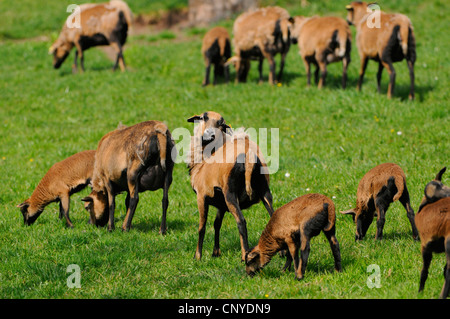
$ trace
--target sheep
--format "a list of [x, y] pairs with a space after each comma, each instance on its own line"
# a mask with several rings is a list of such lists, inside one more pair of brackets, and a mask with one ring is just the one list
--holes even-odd
[[205, 86], [209, 85], [210, 81], [210, 72], [211, 64], [214, 64], [214, 79], [213, 84], [216, 84], [218, 75], [225, 75], [225, 82], [228, 83], [229, 79], [229, 66], [224, 65], [231, 56], [231, 51], [230, 38], [227, 30], [223, 27], [214, 27], [206, 33], [203, 39], [201, 51], [204, 58], [206, 68], [205, 69], [205, 77], [202, 85]]
[[[385, 68], [389, 74], [390, 78], [387, 95], [391, 99], [394, 91], [396, 72], [392, 64], [406, 59], [410, 77], [410, 88], [409, 99], [414, 100], [414, 64], [416, 60], [416, 46], [412, 23], [408, 17], [402, 14], [388, 14], [376, 9], [378, 7], [362, 2], [354, 2], [346, 6], [348, 13], [347, 20], [350, 24], [354, 24], [357, 30], [356, 41], [359, 53], [361, 64], [357, 89], [361, 90], [362, 83], [369, 58], [379, 62], [377, 76], [377, 88], [380, 93], [380, 85], [383, 68]], [[375, 12], [371, 11], [375, 8]]]
[[411, 206], [409, 194], [406, 183], [406, 177], [402, 169], [397, 164], [391, 163], [385, 163], [377, 166], [368, 171], [361, 180], [358, 186], [357, 193], [356, 208], [340, 212], [343, 214], [348, 214], [352, 215], [356, 228], [355, 240], [362, 240], [373, 220], [375, 210], [377, 213], [377, 226], [376, 239], [381, 240], [385, 221], [385, 215], [391, 203], [399, 200], [405, 208], [410, 223], [412, 228], [412, 235], [414, 239], [418, 240], [418, 232], [414, 222], [414, 211]]
[[172, 175], [176, 150], [168, 126], [158, 121], [145, 121], [132, 126], [118, 129], [107, 134], [99, 141], [97, 151], [92, 181], [92, 192], [86, 197], [82, 199], [85, 203], [85, 208], [90, 214], [91, 224], [98, 226], [104, 226], [107, 222], [109, 231], [114, 230], [115, 197], [119, 192], [127, 191], [126, 205], [127, 213], [122, 226], [123, 231], [129, 231], [139, 199], [139, 193], [149, 190], [153, 191], [162, 188], [163, 192], [162, 207], [163, 212], [160, 233], [164, 234], [166, 230], [166, 216], [168, 205], [168, 191], [172, 181]]
[[95, 150], [87, 150], [75, 154], [61, 161], [56, 163], [51, 167], [38, 184], [30, 197], [16, 207], [20, 208], [24, 220], [24, 224], [29, 225], [33, 224], [43, 211], [46, 206], [53, 202], [59, 202], [59, 216], [60, 220], [64, 216], [68, 227], [73, 228], [73, 225], [69, 217], [70, 197], [71, 195], [80, 191], [86, 187], [90, 182], [92, 177], [95, 159]]
[[[276, 253], [287, 248], [289, 251], [283, 271], [291, 267], [292, 260], [294, 260], [295, 275], [296, 279], [300, 280], [304, 277], [310, 250], [310, 242], [311, 238], [317, 236], [322, 230], [329, 242], [335, 262], [335, 271], [342, 272], [340, 251], [338, 241], [335, 235], [335, 206], [332, 200], [321, 194], [308, 194], [297, 198], [278, 209], [274, 213], [263, 231], [258, 243], [254, 248], [247, 252], [245, 259], [246, 273], [251, 276], [267, 265]], [[300, 261], [298, 256], [299, 248], [301, 253]]]
[[[285, 9], [276, 6], [262, 8], [241, 14], [234, 22], [233, 31], [234, 36], [233, 43], [235, 55], [229, 59], [226, 65], [233, 63], [236, 69], [236, 82], [246, 82], [247, 77], [250, 66], [250, 60], [259, 60], [259, 83], [263, 82], [262, 68], [264, 57], [268, 60], [270, 67], [269, 82], [272, 86], [276, 81], [281, 82], [282, 75], [285, 63], [285, 59], [290, 47], [290, 30], [293, 20]], [[277, 53], [281, 53], [280, 67], [277, 79], [275, 77], [275, 69], [276, 67], [274, 57]]]
[[269, 187], [269, 176], [267, 166], [257, 144], [251, 141], [246, 133], [231, 132], [230, 128], [219, 113], [210, 111], [190, 117], [187, 121], [198, 123], [194, 129], [194, 135], [191, 139], [190, 152], [188, 159], [188, 165], [192, 188], [196, 194], [199, 213], [198, 243], [194, 257], [198, 260], [202, 258], [202, 250], [209, 205], [217, 207], [217, 214], [214, 223], [215, 239], [212, 257], [220, 256], [219, 236], [223, 217], [226, 211], [230, 212], [236, 220], [240, 237], [242, 261], [248, 248], [247, 226], [242, 210], [262, 201], [270, 216], [273, 212], [272, 197]]
[[131, 11], [125, 2], [118, 0], [113, 0], [108, 3], [96, 4], [87, 4], [81, 5], [79, 11], [80, 23], [79, 27], [72, 27], [69, 20], [73, 19], [72, 15], [68, 17], [57, 40], [53, 43], [49, 49], [49, 54], [53, 54], [53, 66], [57, 70], [65, 60], [74, 46], [76, 47], [74, 63], [72, 67], [72, 72], [77, 72], [78, 66], [78, 57], [80, 58], [81, 70], [84, 71], [84, 56], [83, 52], [91, 47], [101, 45], [111, 45], [117, 54], [117, 58], [113, 70], [116, 70], [119, 64], [121, 71], [125, 71], [125, 64], [122, 52], [127, 37], [128, 29], [131, 28], [133, 16]]
[[421, 251], [423, 262], [423, 266], [420, 275], [420, 279], [419, 292], [423, 291], [428, 275], [428, 271], [432, 258], [432, 253], [441, 253], [445, 252], [446, 256], [446, 264], [444, 268], [444, 275], [445, 281], [439, 298], [444, 299], [448, 297], [450, 288], [450, 198], [446, 197], [427, 205], [416, 215], [415, 220], [420, 235], [421, 243]]
[[446, 186], [441, 182], [442, 176], [446, 170], [446, 166], [436, 175], [435, 179], [427, 184], [424, 191], [424, 197], [421, 203], [419, 208], [418, 213], [427, 205], [445, 197], [450, 197], [450, 187]]
[[[294, 25], [291, 36], [293, 43], [298, 43], [299, 51], [306, 69], [308, 87], [310, 84], [311, 73], [310, 68], [311, 62], [316, 66], [315, 77], [315, 81], [319, 89], [324, 86], [327, 73], [327, 64], [334, 62], [342, 61], [343, 66], [342, 86], [345, 90], [347, 81], [347, 69], [351, 60], [350, 56], [351, 50], [351, 32], [347, 23], [344, 19], [336, 17], [310, 17], [296, 16], [294, 19]], [[321, 76], [319, 82], [318, 79], [319, 68], [321, 72]]]

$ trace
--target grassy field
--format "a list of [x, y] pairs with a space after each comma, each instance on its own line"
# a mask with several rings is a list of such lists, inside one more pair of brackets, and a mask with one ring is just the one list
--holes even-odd
[[[371, 225], [365, 240], [354, 243], [355, 227], [349, 216], [337, 215], [337, 235], [341, 249], [343, 273], [334, 273], [331, 251], [323, 234], [314, 238], [305, 279], [300, 282], [294, 281], [294, 273], [281, 273], [284, 260], [276, 256], [264, 270], [252, 278], [248, 277], [241, 261], [238, 231], [231, 213], [225, 216], [221, 233], [222, 257], [212, 258], [214, 208], [210, 209], [202, 261], [193, 258], [197, 241], [198, 214], [195, 195], [190, 186], [188, 171], [184, 164], [176, 164], [174, 171], [174, 180], [169, 193], [168, 232], [165, 236], [158, 234], [161, 215], [162, 191], [142, 193], [131, 232], [122, 233], [119, 226], [112, 232], [87, 225], [88, 216], [80, 199], [89, 193], [88, 189], [72, 196], [70, 213], [75, 229], [68, 229], [58, 218], [58, 204], [50, 204], [32, 227], [25, 227], [17, 205], [30, 196], [34, 188], [52, 164], [82, 150], [95, 149], [100, 138], [121, 123], [128, 125], [151, 119], [165, 121], [172, 131], [177, 128], [193, 128], [186, 118], [208, 110], [218, 111], [234, 127], [279, 128], [279, 169], [270, 176], [275, 209], [305, 193], [318, 192], [333, 198], [338, 211], [354, 206], [358, 182], [367, 170], [383, 162], [396, 162], [405, 170], [413, 208], [417, 211], [425, 184], [444, 166], [449, 165], [450, 149], [449, 135], [450, 119], [450, 43], [446, 13], [450, 12], [449, 1], [401, 1], [380, 3], [384, 11], [399, 11], [408, 14], [414, 25], [417, 40], [416, 101], [408, 102], [409, 76], [405, 62], [395, 64], [397, 75], [395, 96], [391, 101], [386, 98], [388, 75], [383, 73], [382, 94], [376, 92], [376, 64], [370, 61], [361, 93], [355, 90], [360, 61], [354, 44], [347, 91], [340, 89], [341, 64], [330, 65], [327, 86], [322, 90], [306, 87], [305, 72], [296, 47], [290, 47], [282, 86], [257, 85], [257, 66], [252, 66], [248, 83], [202, 88], [203, 64], [200, 52], [203, 29], [181, 31], [149, 41], [146, 36], [130, 36], [124, 54], [129, 70], [123, 73], [111, 71], [112, 63], [103, 51], [95, 48], [85, 52], [85, 74], [71, 74], [72, 53], [60, 70], [53, 70], [47, 49], [58, 33], [66, 13], [61, 1], [47, 0], [48, 4], [36, 6], [34, 1], [9, 2], [8, 10], [0, 10], [0, 237], [0, 298], [367, 298], [437, 298], [443, 285], [442, 269], [445, 263], [444, 255], [434, 256], [424, 293], [417, 294], [421, 266], [420, 243], [413, 241], [406, 213], [399, 202], [392, 204], [387, 214], [383, 241], [375, 241], [375, 223]], [[277, 1], [295, 14], [327, 14], [345, 17], [345, 1], [312, 1], [310, 6], [303, 8], [290, 4], [298, 1]], [[250, 245], [255, 245], [269, 217], [261, 203], [245, 211]], [[81, 268], [81, 288], [69, 288], [67, 267], [73, 263]], [[371, 263], [379, 266], [381, 288], [369, 288], [366, 281], [373, 273], [366, 270]], [[120, 226], [125, 216], [124, 194], [116, 200], [116, 225]], [[141, 1], [130, 1], [131, 8], [137, 13], [155, 9]], [[231, 29], [232, 21], [223, 21], [223, 25]], [[8, 5], [0, 1], [0, 9]], [[265, 78], [269, 70], [265, 63]]]

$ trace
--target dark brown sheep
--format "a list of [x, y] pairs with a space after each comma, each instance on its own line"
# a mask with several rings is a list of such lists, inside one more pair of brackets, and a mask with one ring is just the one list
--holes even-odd
[[[378, 92], [380, 92], [380, 85], [383, 68], [385, 67], [390, 77], [387, 95], [389, 99], [393, 96], [396, 74], [393, 63], [406, 59], [410, 75], [410, 88], [409, 99], [414, 99], [414, 64], [416, 60], [416, 49], [415, 38], [412, 24], [408, 17], [402, 14], [388, 14], [381, 11], [372, 13], [372, 4], [368, 4], [364, 2], [354, 2], [346, 6], [348, 13], [347, 20], [350, 24], [354, 24], [357, 30], [356, 43], [359, 53], [361, 66], [357, 88], [361, 90], [362, 83], [369, 58], [379, 63], [377, 77], [377, 82]], [[376, 21], [372, 21], [372, 14], [379, 14], [379, 26], [375, 25]]]
[[93, 174], [95, 159], [95, 150], [89, 150], [74, 154], [64, 160], [54, 164], [44, 176], [39, 183], [29, 198], [17, 206], [21, 210], [25, 224], [29, 225], [33, 224], [43, 211], [46, 206], [53, 202], [59, 202], [59, 218], [65, 217], [67, 226], [74, 227], [69, 217], [70, 197], [71, 195], [80, 191], [86, 187], [90, 182]]
[[188, 122], [197, 122], [191, 144], [191, 152], [188, 165], [192, 187], [197, 196], [197, 204], [199, 212], [199, 238], [194, 258], [200, 260], [202, 256], [202, 250], [209, 205], [217, 207], [217, 215], [214, 223], [215, 235], [215, 242], [212, 256], [220, 256], [219, 236], [223, 217], [228, 210], [236, 220], [240, 236], [242, 257], [243, 260], [248, 247], [247, 228], [245, 219], [242, 210], [258, 203], [261, 199], [270, 216], [273, 212], [272, 197], [269, 187], [269, 176], [266, 164], [257, 144], [252, 142], [245, 133], [235, 134], [230, 131], [222, 116], [218, 113], [210, 111], [189, 118]]
[[[322, 88], [325, 83], [327, 72], [327, 64], [335, 62], [342, 61], [343, 65], [342, 87], [345, 88], [347, 81], [347, 69], [350, 62], [351, 44], [351, 32], [347, 23], [344, 19], [336, 17], [308, 17], [296, 16], [294, 20], [291, 37], [293, 41], [298, 43], [299, 51], [306, 69], [308, 87], [310, 84], [310, 79], [311, 75], [310, 66], [312, 62], [316, 66], [315, 77], [316, 85], [318, 82], [318, 88]], [[321, 75], [320, 80], [318, 80], [318, 75], [320, 69]]]
[[[339, 244], [335, 235], [335, 206], [332, 200], [321, 194], [308, 194], [297, 198], [285, 205], [275, 211], [264, 230], [259, 240], [258, 244], [247, 253], [245, 258], [246, 272], [252, 276], [270, 262], [271, 258], [279, 251], [288, 249], [287, 259], [283, 271], [290, 268], [293, 259], [296, 279], [301, 280], [304, 276], [310, 251], [310, 240], [322, 231], [329, 242], [335, 262], [335, 270], [340, 272], [342, 271]], [[298, 254], [300, 249], [301, 256], [299, 260]]]
[[213, 84], [217, 84], [217, 76], [222, 74], [225, 78], [225, 82], [228, 83], [229, 79], [229, 66], [224, 65], [231, 56], [231, 49], [230, 38], [227, 30], [223, 27], [214, 27], [206, 33], [203, 39], [201, 51], [205, 62], [205, 77], [202, 85], [205, 86], [209, 85], [210, 81], [210, 73], [211, 65], [214, 65], [214, 77]]
[[168, 191], [172, 181], [172, 173], [174, 164], [173, 155], [174, 144], [170, 132], [164, 123], [157, 121], [145, 121], [129, 127], [120, 128], [105, 135], [100, 141], [98, 145], [92, 181], [93, 189], [90, 195], [84, 198], [85, 207], [90, 214], [92, 224], [102, 226], [108, 223], [108, 230], [114, 230], [115, 195], [126, 190], [127, 194], [126, 203], [127, 213], [121, 229], [125, 231], [130, 229], [133, 216], [139, 200], [139, 193], [149, 190], [153, 191], [162, 188], [163, 192], [162, 206], [163, 210], [160, 232], [165, 234], [166, 228], [166, 216], [168, 204]]
[[446, 264], [444, 268], [444, 284], [440, 294], [440, 298], [444, 299], [448, 297], [450, 289], [450, 197], [445, 197], [427, 205], [416, 215], [415, 220], [420, 235], [421, 243], [421, 250], [423, 262], [423, 267], [421, 271], [420, 278], [419, 292], [423, 291], [428, 275], [428, 270], [431, 263], [433, 253], [441, 253], [445, 252], [446, 258]]
[[[68, 56], [74, 46], [76, 49], [74, 63], [72, 69], [73, 73], [77, 71], [77, 65], [78, 57], [80, 58], [81, 70], [84, 71], [84, 56], [83, 52], [93, 46], [106, 45], [111, 45], [117, 54], [116, 62], [113, 68], [115, 70], [119, 64], [121, 71], [125, 71], [125, 64], [122, 52], [127, 37], [128, 31], [132, 24], [132, 13], [128, 6], [125, 2], [118, 0], [113, 0], [108, 3], [96, 4], [84, 4], [80, 6], [80, 27], [74, 27], [69, 25], [66, 21], [58, 38], [52, 45], [49, 50], [49, 54], [54, 54], [53, 64], [54, 68], [58, 69]], [[68, 19], [73, 19], [70, 15]]]
[[391, 163], [384, 163], [373, 168], [363, 176], [358, 186], [357, 193], [356, 208], [341, 212], [344, 214], [351, 214], [356, 225], [356, 229], [355, 240], [362, 240], [373, 220], [375, 211], [377, 212], [377, 230], [375, 238], [381, 240], [385, 221], [385, 215], [391, 203], [399, 200], [406, 209], [407, 215], [412, 228], [412, 234], [414, 239], [418, 239], [418, 233], [414, 221], [414, 212], [410, 204], [410, 199], [408, 190], [406, 184], [406, 177], [403, 171], [398, 165]]

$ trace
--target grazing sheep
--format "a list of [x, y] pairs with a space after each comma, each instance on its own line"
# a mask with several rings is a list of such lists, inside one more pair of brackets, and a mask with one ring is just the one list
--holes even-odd
[[219, 113], [209, 111], [189, 118], [187, 122], [197, 122], [192, 139], [188, 165], [192, 187], [197, 195], [197, 202], [199, 213], [199, 238], [195, 258], [200, 260], [202, 255], [202, 249], [209, 205], [217, 207], [217, 215], [214, 223], [215, 235], [215, 242], [213, 252], [213, 257], [220, 256], [219, 237], [223, 217], [226, 211], [230, 212], [236, 220], [240, 236], [242, 257], [244, 260], [245, 253], [248, 249], [248, 243], [246, 222], [242, 210], [262, 201], [269, 214], [273, 214], [272, 197], [269, 187], [269, 176], [266, 164], [257, 144], [251, 141], [246, 133], [231, 133], [229, 127]]
[[149, 190], [153, 191], [162, 188], [163, 192], [162, 208], [163, 212], [160, 231], [163, 235], [166, 230], [166, 215], [168, 204], [168, 191], [172, 181], [172, 174], [174, 163], [172, 157], [172, 149], [175, 147], [170, 132], [164, 123], [157, 121], [145, 121], [130, 127], [120, 128], [105, 135], [100, 141], [98, 145], [92, 181], [93, 190], [90, 195], [84, 198], [86, 210], [90, 213], [92, 225], [103, 226], [108, 222], [108, 230], [114, 230], [115, 195], [126, 190], [127, 194], [126, 203], [127, 213], [121, 230], [127, 231], [130, 229], [132, 220], [139, 200], [139, 193]]
[[[252, 276], [270, 262], [271, 258], [278, 252], [287, 248], [289, 252], [283, 271], [290, 268], [293, 259], [294, 261], [295, 275], [296, 279], [300, 280], [304, 277], [310, 250], [310, 242], [311, 238], [317, 236], [322, 230], [330, 244], [335, 263], [335, 270], [340, 272], [342, 271], [339, 244], [335, 236], [335, 206], [332, 200], [321, 194], [308, 194], [297, 198], [285, 205], [275, 211], [261, 235], [258, 244], [247, 253], [245, 258], [246, 272]], [[298, 254], [300, 248], [301, 255], [300, 261]]]
[[[347, 69], [350, 62], [351, 44], [351, 32], [347, 22], [343, 19], [336, 17], [304, 17], [298, 16], [294, 18], [294, 25], [291, 36], [294, 43], [298, 42], [299, 51], [306, 69], [308, 87], [310, 83], [311, 76], [310, 65], [312, 63], [316, 66], [315, 77], [315, 81], [320, 89], [324, 86], [327, 73], [327, 64], [334, 62], [342, 61], [343, 65], [342, 87], [345, 88], [347, 80]], [[321, 76], [318, 82], [318, 75], [320, 69]]]
[[206, 68], [205, 69], [205, 77], [202, 85], [207, 86], [210, 82], [210, 74], [211, 64], [214, 64], [214, 86], [217, 82], [217, 75], [224, 75], [227, 84], [229, 80], [229, 66], [224, 65], [231, 55], [231, 51], [230, 38], [227, 30], [222, 27], [214, 27], [206, 33], [203, 39], [201, 52], [204, 58]]
[[80, 191], [86, 187], [90, 182], [92, 177], [95, 159], [95, 150], [89, 150], [74, 154], [64, 160], [54, 164], [43, 177], [29, 198], [17, 206], [21, 211], [26, 225], [32, 225], [43, 211], [48, 204], [59, 201], [59, 207], [60, 211], [59, 216], [61, 219], [64, 215], [68, 227], [74, 227], [69, 217], [70, 197], [71, 195]]
[[250, 60], [259, 60], [259, 82], [263, 83], [262, 68], [264, 57], [268, 60], [270, 66], [269, 83], [274, 85], [275, 81], [275, 69], [276, 67], [274, 57], [277, 53], [281, 53], [280, 67], [277, 79], [280, 83], [285, 63], [285, 59], [290, 47], [290, 30], [293, 20], [285, 9], [278, 7], [267, 7], [244, 13], [239, 16], [234, 22], [233, 31], [234, 37], [233, 42], [235, 55], [226, 64], [234, 63], [236, 70], [236, 82], [246, 82], [247, 77], [250, 67]]
[[441, 253], [445, 252], [446, 256], [446, 264], [444, 268], [444, 275], [445, 281], [440, 296], [441, 300], [448, 297], [450, 288], [450, 198], [446, 197], [427, 205], [416, 215], [415, 220], [420, 235], [421, 243], [421, 250], [423, 262], [423, 267], [420, 276], [420, 281], [419, 292], [423, 291], [428, 275], [428, 271], [432, 258], [432, 253]]
[[[396, 73], [392, 63], [406, 59], [410, 76], [410, 88], [409, 99], [414, 100], [414, 65], [416, 58], [415, 38], [411, 22], [407, 16], [400, 14], [388, 14], [381, 11], [372, 12], [372, 4], [368, 4], [364, 2], [353, 2], [346, 7], [348, 13], [347, 20], [350, 24], [354, 24], [357, 30], [356, 41], [359, 53], [361, 66], [357, 88], [361, 90], [364, 75], [369, 58], [378, 62], [377, 82], [378, 92], [380, 92], [380, 85], [383, 68], [385, 68], [389, 74], [390, 78], [387, 95], [390, 99], [394, 91]], [[379, 25], [376, 25], [379, 16]]]
[[128, 30], [132, 24], [132, 13], [128, 6], [125, 2], [118, 0], [113, 0], [108, 3], [96, 4], [85, 4], [80, 6], [80, 27], [71, 27], [68, 20], [73, 18], [71, 16], [67, 19], [57, 40], [49, 49], [49, 53], [54, 55], [53, 64], [54, 68], [58, 69], [67, 57], [74, 45], [76, 49], [74, 63], [72, 69], [73, 73], [77, 71], [77, 63], [78, 57], [80, 58], [81, 70], [84, 71], [84, 56], [83, 51], [91, 47], [101, 45], [111, 45], [117, 53], [117, 57], [116, 62], [113, 68], [115, 70], [119, 64], [121, 71], [125, 71], [125, 64], [122, 52], [122, 48], [126, 41]]
[[445, 197], [450, 197], [450, 187], [446, 186], [441, 182], [442, 176], [446, 170], [446, 166], [436, 175], [435, 179], [427, 184], [424, 191], [424, 197], [420, 205], [418, 212], [420, 212], [425, 206], [438, 200]]
[[375, 209], [377, 213], [377, 230], [375, 238], [381, 240], [385, 219], [385, 215], [388, 208], [391, 203], [399, 200], [406, 210], [408, 218], [412, 228], [412, 234], [414, 239], [418, 239], [418, 233], [414, 221], [414, 212], [410, 204], [409, 193], [406, 184], [406, 178], [404, 172], [398, 165], [391, 163], [384, 163], [373, 168], [363, 176], [358, 186], [357, 193], [356, 208], [341, 212], [344, 214], [351, 214], [356, 225], [356, 229], [355, 240], [362, 240], [373, 220]]

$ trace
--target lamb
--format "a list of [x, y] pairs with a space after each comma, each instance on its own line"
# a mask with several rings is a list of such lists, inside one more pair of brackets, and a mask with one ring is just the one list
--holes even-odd
[[125, 71], [125, 64], [122, 51], [127, 37], [128, 29], [131, 28], [133, 18], [132, 13], [128, 6], [125, 2], [118, 0], [112, 0], [108, 3], [96, 4], [85, 4], [80, 6], [80, 27], [72, 27], [69, 20], [73, 19], [72, 15], [68, 17], [57, 40], [52, 45], [49, 49], [49, 54], [53, 54], [53, 66], [57, 70], [65, 60], [74, 46], [76, 47], [74, 63], [71, 70], [75, 73], [78, 68], [78, 57], [80, 58], [81, 70], [84, 71], [84, 56], [83, 52], [91, 47], [101, 45], [111, 45], [117, 54], [117, 58], [113, 70], [116, 70], [119, 64], [121, 71]]
[[206, 33], [203, 39], [201, 52], [204, 58], [206, 68], [205, 69], [205, 77], [202, 85], [205, 86], [209, 85], [210, 81], [210, 74], [211, 64], [214, 64], [214, 79], [213, 84], [217, 84], [217, 75], [225, 75], [225, 82], [228, 83], [229, 79], [229, 66], [224, 65], [231, 56], [231, 51], [230, 38], [227, 30], [223, 27], [214, 27]]
[[[250, 67], [250, 60], [259, 60], [259, 83], [263, 82], [262, 68], [264, 57], [268, 60], [270, 66], [269, 83], [273, 85], [276, 81], [281, 82], [282, 75], [285, 63], [285, 59], [290, 47], [290, 30], [293, 20], [285, 9], [276, 6], [262, 8], [241, 14], [234, 22], [233, 31], [234, 37], [233, 41], [235, 56], [229, 59], [227, 65], [233, 63], [236, 69], [236, 82], [246, 82], [247, 77]], [[277, 79], [275, 79], [275, 71], [276, 65], [274, 57], [277, 53], [281, 53], [280, 67]]]
[[[310, 66], [312, 62], [316, 66], [315, 77], [315, 81], [319, 89], [324, 86], [327, 73], [327, 64], [334, 62], [342, 61], [343, 65], [342, 87], [345, 89], [347, 80], [347, 69], [351, 60], [350, 56], [351, 50], [351, 32], [347, 22], [343, 19], [336, 17], [310, 17], [296, 16], [294, 19], [294, 25], [291, 36], [293, 43], [298, 43], [299, 51], [306, 69], [308, 87], [310, 84], [310, 79], [311, 75]], [[320, 80], [318, 81], [319, 68], [321, 72]]]
[[385, 221], [385, 215], [391, 203], [399, 200], [405, 208], [410, 223], [412, 228], [412, 235], [414, 239], [418, 240], [418, 232], [414, 222], [414, 211], [411, 206], [409, 194], [406, 183], [406, 177], [402, 169], [397, 164], [391, 163], [385, 163], [377, 166], [368, 171], [361, 180], [358, 186], [357, 193], [356, 208], [341, 212], [342, 214], [351, 214], [356, 225], [356, 229], [355, 240], [362, 240], [365, 236], [367, 231], [373, 220], [375, 209], [377, 213], [377, 226], [376, 239], [381, 240]]
[[432, 258], [432, 253], [441, 253], [445, 252], [446, 256], [446, 264], [444, 268], [444, 275], [445, 281], [440, 296], [441, 300], [448, 297], [450, 289], [450, 197], [446, 197], [427, 205], [416, 215], [415, 220], [421, 239], [421, 250], [423, 262], [423, 267], [421, 271], [420, 278], [419, 292], [423, 291], [428, 275], [428, 271]]
[[441, 182], [442, 176], [446, 170], [445, 166], [436, 176], [434, 180], [430, 182], [426, 185], [424, 193], [424, 197], [421, 203], [419, 208], [418, 213], [427, 205], [445, 197], [450, 197], [450, 187], [446, 186]]
[[120, 192], [127, 191], [126, 203], [127, 213], [122, 226], [123, 231], [129, 231], [139, 199], [139, 193], [149, 190], [153, 191], [162, 188], [163, 192], [162, 207], [163, 212], [160, 233], [164, 234], [166, 230], [166, 216], [168, 205], [168, 191], [172, 181], [172, 175], [176, 150], [169, 130], [166, 124], [158, 121], [145, 121], [129, 127], [120, 128], [105, 135], [100, 141], [98, 145], [92, 181], [92, 193], [82, 199], [85, 203], [85, 208], [90, 214], [91, 224], [103, 227], [107, 222], [109, 232], [114, 229], [115, 196]]
[[32, 225], [43, 211], [46, 206], [53, 202], [59, 202], [59, 216], [60, 220], [64, 216], [68, 227], [73, 228], [73, 225], [69, 217], [70, 197], [71, 195], [80, 191], [86, 187], [90, 182], [92, 177], [95, 159], [95, 150], [87, 150], [75, 154], [61, 161], [54, 164], [43, 177], [29, 198], [17, 206], [21, 211], [26, 225]]
[[[335, 262], [335, 271], [342, 272], [340, 251], [338, 241], [335, 235], [335, 206], [332, 200], [321, 194], [308, 194], [297, 198], [276, 210], [269, 221], [262, 234], [257, 245], [247, 252], [245, 259], [246, 271], [248, 275], [252, 276], [259, 270], [266, 266], [277, 252], [287, 248], [289, 251], [283, 271], [291, 267], [292, 260], [294, 260], [295, 275], [296, 279], [301, 280], [304, 276], [310, 251], [310, 242], [311, 238], [317, 236], [322, 230], [329, 242]], [[298, 254], [300, 248], [301, 255], [300, 261]]]
[[191, 140], [191, 148], [188, 165], [192, 187], [197, 196], [197, 204], [199, 212], [199, 237], [195, 255], [196, 260], [200, 260], [202, 256], [202, 250], [208, 211], [210, 204], [218, 209], [214, 224], [215, 234], [215, 241], [212, 257], [221, 256], [219, 241], [221, 224], [225, 212], [229, 211], [235, 219], [238, 227], [241, 245], [241, 256], [243, 260], [248, 247], [247, 226], [242, 210], [262, 201], [270, 216], [273, 212], [272, 197], [269, 187], [269, 176], [267, 166], [257, 144], [251, 141], [246, 133], [232, 133], [229, 127], [219, 113], [210, 111], [190, 117], [187, 121], [198, 123], [194, 129], [194, 135]]
[[[377, 84], [378, 92], [380, 92], [380, 85], [383, 68], [385, 68], [389, 74], [390, 78], [387, 95], [389, 99], [393, 96], [396, 72], [393, 66], [393, 62], [399, 62], [406, 58], [410, 76], [410, 88], [409, 99], [414, 100], [414, 64], [416, 60], [416, 46], [412, 23], [408, 17], [402, 14], [388, 14], [381, 11], [373, 4], [368, 4], [364, 2], [354, 2], [346, 6], [348, 13], [347, 19], [350, 24], [354, 24], [357, 30], [356, 40], [361, 64], [357, 89], [361, 90], [364, 75], [369, 58], [379, 63], [377, 75]], [[372, 11], [374, 7], [375, 12]]]

